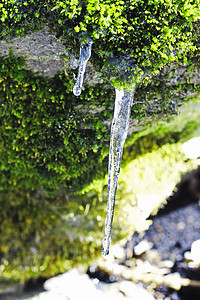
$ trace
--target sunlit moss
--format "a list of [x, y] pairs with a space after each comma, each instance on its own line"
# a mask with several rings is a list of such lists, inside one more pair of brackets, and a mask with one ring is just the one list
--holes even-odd
[[[22, 58], [15, 58], [10, 52], [10, 57], [0, 59], [0, 80], [1, 122], [0, 126], [1, 182], [0, 190], [1, 216], [1, 232], [0, 251], [2, 279], [25, 280], [32, 277], [49, 276], [62, 272], [80, 263], [87, 263], [100, 254], [106, 210], [107, 182], [107, 158], [109, 143], [109, 131], [105, 124], [112, 116], [112, 107], [114, 103], [113, 88], [107, 89], [110, 80], [117, 86], [120, 77], [119, 66], [111, 64], [113, 57], [122, 62], [121, 55], [129, 55], [131, 63], [154, 73], [167, 62], [174, 61], [173, 50], [180, 49], [177, 56], [184, 64], [194, 62], [195, 67], [199, 65], [198, 34], [198, 22], [199, 13], [196, 9], [197, 1], [193, 1], [192, 7], [183, 1], [175, 1], [173, 7], [171, 1], [135, 1], [135, 6], [126, 1], [86, 1], [9, 1], [0, 3], [1, 20], [0, 25], [2, 37], [24, 35], [31, 30], [40, 30], [45, 24], [65, 41], [68, 48], [78, 53], [81, 41], [89, 35], [94, 39], [92, 61], [95, 69], [104, 73], [105, 80], [104, 84], [91, 87], [87, 86], [79, 99], [72, 95], [75, 72], [69, 69], [67, 78], [62, 72], [52, 79], [41, 78], [30, 72], [23, 70], [25, 62]], [[114, 240], [131, 235], [135, 229], [142, 230], [148, 227], [136, 205], [138, 195], [144, 192], [151, 196], [150, 200], [156, 199], [156, 207], [163, 201], [169, 190], [180, 178], [180, 174], [198, 165], [197, 161], [184, 161], [184, 157], [176, 143], [181, 139], [185, 139], [199, 127], [199, 116], [196, 111], [195, 121], [190, 121], [189, 117], [180, 119], [171, 125], [158, 125], [134, 135], [127, 141], [120, 178], [113, 235]], [[147, 80], [139, 86], [135, 96], [136, 101], [132, 110], [132, 117], [145, 125], [150, 124], [154, 117], [147, 107], [159, 95], [159, 105], [160, 117], [175, 112], [181, 90], [198, 91], [199, 87], [189, 81], [179, 87], [168, 87], [165, 82], [155, 76], [152, 81]], [[98, 106], [105, 109], [101, 112], [91, 113], [90, 108], [94, 111]], [[193, 53], [192, 57], [186, 54], [189, 50]], [[83, 110], [87, 102], [89, 109]], [[123, 79], [129, 79], [129, 72]], [[130, 70], [135, 75], [135, 67]], [[94, 178], [97, 180], [88, 185]], [[157, 21], [161, 24], [159, 29]], [[114, 72], [115, 78], [111, 79]]]
[[[90, 260], [100, 255], [104, 229], [103, 231], [106, 209], [107, 187], [107, 174], [104, 179], [94, 181], [78, 194], [70, 192], [65, 189], [58, 191], [43, 190], [39, 188], [31, 190], [23, 189], [1, 192], [0, 196], [1, 210], [1, 261], [2, 278], [6, 279], [25, 280], [32, 277], [49, 276], [65, 271], [78, 264], [88, 264]], [[124, 160], [120, 173], [113, 230], [113, 241], [128, 237], [136, 230], [141, 231], [148, 228], [149, 222], [145, 221], [145, 214], [158, 208], [180, 178], [182, 174], [195, 167], [200, 163], [196, 160], [185, 160], [180, 147], [181, 143], [173, 143], [186, 138], [183, 132], [187, 131], [187, 138], [191, 137], [199, 126], [199, 119], [198, 102], [194, 102], [172, 123], [154, 126], [135, 137], [134, 144], [138, 145], [133, 152], [131, 137], [125, 149]], [[146, 202], [144, 206], [150, 209], [146, 212], [141, 213], [141, 209], [136, 204], [142, 197]], [[195, 111], [194, 118], [191, 124], [191, 111]]]
[[67, 47], [78, 53], [81, 40], [86, 39], [88, 35], [94, 40], [92, 58], [95, 62], [96, 68], [109, 67], [114, 57], [120, 58], [120, 69], [124, 59], [127, 55], [131, 60], [128, 68], [133, 74], [137, 68], [155, 73], [167, 63], [182, 59], [186, 63], [188, 58], [187, 54], [192, 53], [198, 48], [197, 43], [200, 17], [199, 8], [199, 1], [186, 2], [183, 0], [164, 1], [166, 0], [148, 1], [139, 0], [132, 2], [133, 1], [92, 0], [74, 1], [40, 0], [18, 1], [9, 0], [1, 2], [0, 9], [1, 16], [0, 21], [0, 29], [2, 37], [7, 36], [25, 35], [27, 32], [41, 29], [44, 25], [48, 25], [59, 37], [62, 36], [66, 42]]

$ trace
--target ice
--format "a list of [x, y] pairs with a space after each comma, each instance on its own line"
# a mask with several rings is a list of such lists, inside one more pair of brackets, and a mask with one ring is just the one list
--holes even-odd
[[83, 83], [83, 80], [86, 67], [88, 61], [91, 55], [92, 41], [92, 40], [88, 38], [89, 39], [85, 42], [81, 44], [80, 51], [80, 56], [79, 67], [78, 76], [75, 85], [73, 89], [73, 92], [75, 96], [80, 96]]
[[130, 90], [122, 89], [116, 89], [116, 93], [115, 104], [114, 115], [111, 128], [110, 147], [109, 156], [108, 173], [109, 177], [108, 182], [108, 190], [107, 209], [107, 213], [105, 229], [105, 234], [102, 251], [102, 255], [107, 255], [109, 252], [111, 237], [111, 233], [113, 217], [114, 213], [115, 199], [118, 181], [121, 160], [123, 152], [123, 148], [127, 135], [129, 125], [129, 121], [134, 92], [135, 90], [135, 84]]

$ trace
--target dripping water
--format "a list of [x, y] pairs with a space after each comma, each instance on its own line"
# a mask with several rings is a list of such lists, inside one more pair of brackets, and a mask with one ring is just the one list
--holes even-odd
[[80, 48], [80, 56], [79, 67], [78, 76], [75, 85], [73, 89], [73, 92], [75, 96], [80, 96], [83, 83], [83, 80], [86, 67], [88, 61], [91, 55], [92, 41], [92, 40], [88, 38], [87, 42], [83, 43], [82, 44]]
[[105, 229], [105, 234], [102, 251], [102, 255], [107, 255], [109, 252], [110, 243], [111, 239], [111, 233], [115, 202], [115, 198], [117, 187], [121, 161], [123, 150], [124, 143], [126, 139], [129, 125], [129, 121], [134, 92], [135, 90], [135, 84], [130, 91], [124, 89], [120, 90], [116, 89], [116, 93], [114, 113], [111, 129], [110, 145], [109, 156], [108, 173], [109, 177], [108, 182], [108, 190], [107, 209], [107, 213]]

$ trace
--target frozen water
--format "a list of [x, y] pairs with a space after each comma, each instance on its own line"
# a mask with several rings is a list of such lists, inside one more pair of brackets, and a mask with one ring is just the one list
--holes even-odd
[[121, 90], [116, 89], [115, 107], [114, 111], [114, 115], [111, 128], [110, 147], [109, 155], [108, 174], [109, 174], [108, 185], [107, 213], [105, 229], [105, 237], [104, 237], [102, 253], [103, 255], [107, 255], [109, 252], [110, 243], [111, 239], [111, 233], [115, 202], [115, 198], [117, 187], [120, 168], [121, 158], [122, 158], [124, 142], [125, 142], [129, 125], [129, 121], [134, 92], [135, 90], [135, 86], [130, 90], [123, 89]]
[[75, 85], [73, 89], [73, 92], [75, 96], [80, 96], [83, 83], [83, 80], [86, 67], [88, 61], [91, 55], [92, 41], [92, 40], [88, 38], [87, 42], [83, 43], [82, 44], [80, 50], [80, 56], [79, 67], [78, 76]]

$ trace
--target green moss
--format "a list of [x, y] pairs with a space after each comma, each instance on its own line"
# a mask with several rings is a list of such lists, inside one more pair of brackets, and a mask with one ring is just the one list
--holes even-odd
[[[2, 174], [1, 181], [1, 189], [9, 189], [14, 186], [32, 188], [40, 186], [46, 189], [53, 189], [72, 185], [78, 188], [82, 183], [80, 178], [84, 178], [84, 182], [90, 179], [95, 167], [97, 161], [101, 162], [104, 157], [102, 151], [109, 138], [105, 125], [102, 123], [108, 118], [108, 113], [104, 114], [97, 111], [90, 113], [90, 106], [100, 107], [104, 106], [107, 110], [113, 100], [113, 94], [111, 90], [104, 91], [105, 101], [101, 96], [104, 85], [97, 85], [93, 88], [86, 87], [80, 98], [76, 98], [72, 93], [74, 81], [72, 71], [67, 78], [64, 74], [59, 74], [54, 78], [49, 80], [38, 77], [30, 72], [22, 70], [24, 63], [23, 59], [11, 56], [5, 59], [0, 58], [0, 63], [1, 73], [0, 77], [1, 85], [0, 89], [1, 121], [0, 131], [1, 137], [0, 149], [1, 155], [1, 170]], [[88, 111], [82, 111], [79, 107], [88, 102]]]
[[[16, 180], [16, 185], [10, 184], [5, 189], [5, 183], [1, 186], [2, 190], [0, 196], [1, 214], [0, 218], [1, 222], [1, 261], [2, 279], [7, 280], [15, 279], [21, 281], [40, 276], [51, 276], [65, 271], [78, 264], [88, 264], [90, 260], [100, 255], [106, 209], [107, 185], [107, 178], [106, 174], [107, 164], [94, 162], [90, 159], [93, 155], [91, 151], [87, 157], [90, 165], [87, 170], [92, 170], [91, 174], [95, 173], [97, 168], [101, 168], [101, 180], [95, 180], [80, 193], [73, 191], [77, 178], [73, 179], [75, 183], [71, 188], [64, 179], [60, 182], [62, 173], [56, 172], [51, 174], [51, 183], [48, 183], [48, 170], [40, 174], [39, 180], [33, 180], [39, 172], [41, 166], [36, 163], [31, 167], [27, 168], [25, 164], [19, 165], [21, 160], [13, 162], [9, 169], [1, 168], [1, 179], [10, 174], [15, 174], [11, 178]], [[178, 120], [171, 124], [158, 125], [140, 133], [134, 137], [134, 149], [131, 137], [127, 142], [120, 177], [119, 189], [116, 202], [117, 206], [114, 226], [113, 237], [115, 241], [132, 233], [135, 229], [144, 230], [149, 224], [140, 218], [139, 210], [135, 205], [139, 186], [137, 182], [141, 182], [145, 191], [150, 193], [148, 186], [155, 186], [151, 194], [160, 194], [159, 203], [163, 201], [165, 194], [164, 186], [175, 184], [182, 173], [196, 166], [198, 162], [194, 161], [184, 161], [184, 157], [180, 150], [180, 146], [175, 144], [171, 145], [165, 145], [160, 149], [163, 144], [176, 142], [184, 136], [186, 130], [188, 136], [199, 127], [199, 112], [192, 102], [190, 110], [185, 112]], [[18, 134], [18, 124], [15, 128], [13, 123], [13, 135], [9, 136], [5, 127], [1, 127], [1, 135], [6, 134], [3, 141], [7, 148], [1, 148], [1, 162], [5, 163], [7, 159], [15, 158], [16, 149], [10, 151], [10, 138]], [[149, 185], [148, 169], [155, 173], [155, 183]], [[80, 166], [76, 161], [70, 162], [72, 169], [78, 173]], [[81, 173], [77, 180], [86, 182], [87, 175]], [[44, 137], [46, 133], [45, 122], [40, 128], [40, 132]], [[194, 121], [191, 127], [190, 112], [195, 110]], [[106, 153], [106, 146], [99, 154], [102, 160]], [[37, 134], [31, 145], [34, 150], [37, 143]], [[24, 161], [32, 162], [25, 151]], [[41, 103], [41, 97], [38, 101], [32, 97], [33, 103]], [[44, 111], [50, 109], [48, 105], [42, 106]], [[44, 149], [39, 151], [42, 158]], [[64, 153], [68, 157], [67, 146]], [[43, 171], [47, 165], [42, 163]], [[25, 72], [27, 81], [29, 73]], [[12, 172], [18, 169], [22, 172]], [[31, 80], [38, 80], [34, 76]], [[25, 126], [26, 130], [29, 130], [29, 126]], [[24, 98], [19, 98], [21, 103]], [[69, 157], [73, 158], [73, 152]], [[18, 183], [18, 177], [22, 179]], [[42, 138], [39, 143], [42, 145]], [[32, 81], [30, 88], [32, 91]], [[168, 175], [173, 173], [173, 177]]]
[[[96, 69], [104, 74], [104, 84], [92, 87], [86, 86], [79, 99], [72, 94], [75, 72], [68, 70], [67, 78], [63, 73], [58, 74], [52, 79], [42, 78], [24, 69], [25, 61], [21, 58], [14, 58], [11, 52], [9, 57], [0, 59], [0, 96], [1, 114], [0, 129], [1, 183], [0, 190], [1, 218], [1, 231], [0, 254], [2, 275], [4, 279], [24, 280], [41, 275], [47, 277], [66, 270], [80, 263], [86, 262], [100, 254], [106, 208], [107, 183], [106, 179], [109, 132], [104, 124], [112, 117], [112, 107], [114, 103], [114, 90], [107, 88], [109, 82], [127, 87], [126, 80], [135, 80], [139, 72], [145, 71], [151, 75], [138, 87], [132, 111], [132, 117], [145, 125], [151, 123], [155, 117], [176, 113], [176, 107], [185, 100], [180, 97], [182, 90], [199, 91], [199, 87], [187, 82], [180, 87], [170, 86], [170, 92], [166, 82], [167, 76], [156, 75], [159, 68], [175, 59], [185, 63], [199, 65], [198, 39], [197, 22], [199, 18], [198, 1], [189, 2], [181, 1], [137, 1], [133, 3], [128, 1], [98, 1], [94, 0], [82, 1], [8, 1], [0, 3], [1, 22], [0, 27], [2, 38], [8, 35], [23, 35], [47, 25], [71, 47], [78, 53], [81, 41], [90, 36], [94, 40], [92, 58]], [[198, 115], [195, 121], [181, 120], [173, 127], [161, 125], [144, 130], [128, 140], [124, 155], [118, 196], [116, 215], [119, 223], [114, 225], [114, 240], [118, 239], [137, 229], [135, 225], [139, 220], [138, 211], [135, 207], [136, 196], [133, 192], [138, 182], [143, 181], [143, 186], [147, 186], [148, 180], [143, 177], [147, 165], [155, 171], [157, 185], [172, 184], [167, 179], [175, 166], [173, 184], [182, 173], [197, 165], [197, 162], [183, 162], [183, 156], [178, 145], [166, 145], [159, 149], [165, 143], [175, 143], [199, 128]], [[139, 222], [140, 230], [149, 224]], [[165, 171], [171, 158], [171, 170]], [[129, 170], [136, 170], [134, 179]], [[164, 169], [162, 178], [160, 166]], [[154, 103], [160, 94], [159, 102]], [[128, 211], [134, 213], [127, 216]], [[171, 54], [176, 52], [176, 58]], [[127, 190], [132, 185], [133, 190]]]
[[[74, 73], [69, 70], [67, 78], [62, 72], [52, 79], [47, 79], [39, 77], [30, 72], [23, 69], [25, 62], [22, 58], [15, 58], [11, 52], [9, 57], [0, 59], [0, 79], [1, 83], [0, 90], [1, 119], [0, 130], [1, 140], [0, 144], [1, 162], [1, 190], [12, 190], [14, 186], [18, 188], [26, 188], [33, 189], [39, 186], [44, 189], [53, 190], [63, 188], [80, 189], [95, 177], [102, 177], [106, 169], [103, 160], [108, 153], [109, 137], [109, 131], [104, 124], [112, 118], [112, 111], [115, 97], [113, 89], [104, 88], [107, 82], [93, 86], [86, 86], [81, 96], [77, 98], [72, 94]], [[169, 90], [166, 84], [166, 78], [159, 77], [159, 84], [153, 85], [149, 83], [137, 89], [131, 115], [133, 119], [142, 122], [143, 126], [159, 116], [163, 118], [164, 114], [176, 113], [176, 106], [181, 103], [177, 85]], [[199, 87], [191, 84], [185, 84], [185, 90], [198, 91]], [[158, 97], [162, 95], [154, 108], [154, 98]]]
[[93, 259], [100, 249], [102, 234], [99, 230], [101, 226], [98, 216], [103, 208], [98, 205], [98, 209], [96, 209], [97, 202], [93, 199], [81, 199], [67, 195], [64, 191], [57, 194], [50, 194], [38, 189], [37, 191], [15, 191], [4, 193], [0, 193], [1, 215], [1, 269], [3, 272], [2, 279], [6, 280], [13, 279], [22, 281], [31, 278], [35, 278], [39, 276], [49, 277], [61, 272], [63, 272], [78, 264], [88, 264], [89, 260]]
[[180, 109], [180, 114], [173, 119], [175, 120], [170, 120], [167, 122], [163, 120], [152, 124], [139, 132], [133, 135], [128, 139], [126, 143], [125, 158], [125, 164], [134, 158], [139, 154], [136, 153], [144, 154], [148, 152], [153, 150], [157, 150], [161, 145], [168, 143], [173, 143], [182, 142], [182, 143], [198, 134], [200, 113], [199, 108], [199, 96], [197, 96], [192, 99]]
[[182, 0], [165, 1], [161, 0], [153, 1], [146, 1], [138, 0], [133, 2], [121, 0], [114, 2], [110, 0], [92, 0], [76, 1], [72, 0], [68, 1], [46, 0], [17, 1], [9, 0], [2, 3], [0, 7], [1, 16], [0, 27], [3, 36], [8, 35], [22, 35], [27, 33], [31, 29], [32, 31], [41, 28], [46, 24], [60, 36], [65, 36], [67, 41], [67, 45], [76, 51], [79, 51], [80, 42], [89, 36], [94, 40], [93, 47], [93, 58], [100, 69], [105, 65], [109, 66], [111, 58], [120, 56], [120, 61], [125, 56], [130, 58], [128, 69], [133, 76], [137, 66], [141, 69], [154, 73], [166, 63], [182, 59], [187, 62], [187, 53], [192, 52], [198, 47], [196, 47], [198, 36], [198, 23], [200, 18], [199, 1], [186, 2]]

